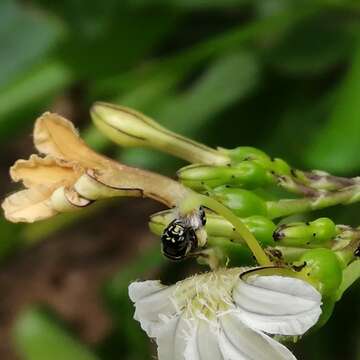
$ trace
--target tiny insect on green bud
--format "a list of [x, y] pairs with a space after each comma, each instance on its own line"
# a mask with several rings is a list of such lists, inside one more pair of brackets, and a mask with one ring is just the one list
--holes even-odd
[[[249, 230], [261, 244], [264, 247], [275, 245], [272, 235], [276, 226], [272, 221], [263, 216], [255, 215], [242, 219], [243, 222]], [[207, 211], [206, 217], [207, 221], [206, 222], [205, 229], [209, 237], [216, 237], [225, 238], [239, 242], [242, 241], [240, 235], [235, 230], [231, 223], [219, 215]], [[174, 218], [174, 214], [172, 210], [166, 210], [153, 214], [150, 218], [149, 227], [152, 232], [157, 235], [161, 235], [166, 227]]]
[[258, 215], [267, 216], [267, 211], [266, 202], [262, 198], [258, 196], [254, 193], [248, 190], [230, 187], [228, 186], [221, 186], [216, 188], [212, 191], [210, 191], [210, 195], [217, 200], [232, 210], [237, 216], [242, 217], [246, 217], [254, 215]]
[[336, 227], [333, 221], [328, 218], [320, 218], [314, 221], [306, 223], [301, 222], [285, 224], [279, 226], [275, 231], [273, 235], [274, 239], [279, 245], [288, 246], [298, 246], [320, 244], [324, 243], [333, 239], [336, 235]]

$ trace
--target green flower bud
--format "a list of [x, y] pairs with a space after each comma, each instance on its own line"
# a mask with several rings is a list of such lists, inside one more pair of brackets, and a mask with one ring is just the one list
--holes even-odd
[[281, 175], [291, 175], [291, 168], [288, 163], [283, 160], [279, 158], [272, 159], [264, 152], [256, 148], [252, 147], [238, 147], [230, 150], [221, 148], [217, 149], [230, 158], [232, 164], [238, 164], [246, 160], [250, 160], [261, 166], [263, 169], [275, 172]]
[[310, 245], [317, 244], [321, 244], [328, 241], [332, 239], [336, 236], [336, 227], [333, 221], [328, 218], [320, 218], [316, 220], [311, 222], [305, 223], [300, 222], [280, 225], [275, 231], [273, 235], [275, 241], [277, 241], [279, 245], [292, 246]]
[[323, 296], [331, 298], [335, 296], [335, 294], [341, 283], [342, 279], [342, 269], [336, 255], [331, 250], [323, 248], [319, 248], [317, 249], [312, 249], [303, 254], [299, 261], [298, 266], [302, 267], [300, 271], [304, 277], [308, 278], [310, 282], [314, 282]]
[[242, 217], [246, 217], [254, 215], [260, 215], [267, 216], [267, 211], [266, 202], [261, 198], [252, 192], [247, 190], [237, 188], [233, 188], [225, 185], [216, 188], [210, 192], [211, 196], [232, 210], [237, 216]]
[[230, 185], [252, 189], [266, 185], [270, 183], [270, 178], [264, 169], [260, 166], [250, 161], [245, 161], [234, 166], [211, 166], [198, 164], [187, 166], [179, 170], [177, 174], [181, 182], [185, 185], [197, 191], [202, 191], [224, 185]]
[[245, 160], [254, 160], [271, 161], [271, 158], [264, 152], [256, 148], [252, 147], [247, 147], [243, 146], [245, 147], [239, 147], [232, 149], [227, 149], [219, 148], [218, 150], [225, 154], [230, 158], [232, 163], [237, 163], [241, 162]]
[[258, 215], [254, 215], [243, 219], [243, 221], [256, 238], [261, 244], [264, 247], [270, 246], [274, 246], [275, 244], [272, 234], [276, 227], [274, 223], [266, 217]]
[[[275, 243], [272, 237], [272, 234], [275, 228], [275, 224], [270, 220], [265, 217], [261, 216], [253, 216], [242, 219], [243, 223], [247, 226], [250, 231], [262, 245], [264, 247], [269, 246], [273, 246]], [[234, 229], [231, 223], [222, 217], [215, 214], [207, 213], [207, 219], [206, 230], [209, 236], [220, 237], [225, 237], [229, 239], [237, 240], [241, 239], [238, 233]]]
[[196, 162], [217, 165], [224, 165], [229, 163], [230, 159], [225, 154], [177, 134], [163, 127], [155, 121], [147, 116], [139, 112], [129, 108], [112, 104], [100, 102], [96, 102], [91, 109], [91, 116], [95, 125], [101, 133], [119, 145], [127, 147], [144, 147], [157, 149], [183, 159], [192, 163]]

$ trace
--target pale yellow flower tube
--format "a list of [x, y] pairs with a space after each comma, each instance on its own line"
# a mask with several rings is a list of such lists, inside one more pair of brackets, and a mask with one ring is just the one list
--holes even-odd
[[97, 153], [88, 147], [80, 137], [72, 123], [57, 114], [45, 113], [36, 122], [34, 129], [34, 142], [36, 149], [45, 156], [31, 155], [28, 160], [18, 160], [10, 170], [11, 178], [16, 182], [21, 181], [25, 188], [7, 197], [2, 204], [6, 218], [13, 222], [32, 222], [48, 218], [62, 212], [74, 211], [90, 205], [96, 200], [119, 196], [149, 197], [170, 207], [176, 206], [190, 191], [179, 183], [169, 178], [150, 172], [126, 166]]

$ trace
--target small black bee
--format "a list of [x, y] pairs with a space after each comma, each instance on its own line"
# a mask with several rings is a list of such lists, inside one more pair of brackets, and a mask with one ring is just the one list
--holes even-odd
[[184, 259], [191, 250], [196, 247], [197, 240], [196, 236], [195, 231], [192, 227], [187, 226], [184, 221], [179, 219], [175, 219], [167, 226], [161, 238], [162, 246], [162, 251], [164, 255], [168, 258], [172, 260], [177, 261]]

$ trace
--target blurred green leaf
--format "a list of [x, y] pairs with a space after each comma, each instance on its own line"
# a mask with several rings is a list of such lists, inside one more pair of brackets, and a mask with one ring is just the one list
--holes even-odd
[[0, 4], [0, 51], [1, 55], [0, 78], [0, 89], [2, 89], [8, 82], [21, 74], [36, 62], [39, 62], [63, 37], [64, 29], [61, 23], [57, 20], [38, 11], [31, 11], [31, 8], [27, 8], [12, 0], [3, 0]]
[[173, 73], [177, 72], [181, 74], [180, 79], [197, 69], [212, 58], [220, 57], [226, 53], [238, 50], [245, 46], [257, 41], [262, 42], [271, 35], [280, 34], [289, 30], [298, 22], [318, 12], [318, 7], [314, 6], [307, 6], [296, 12], [281, 12], [273, 16], [253, 20], [248, 23], [235, 26], [228, 30], [209, 38], [175, 54], [145, 64], [140, 69], [136, 67], [127, 72], [121, 74], [117, 76], [112, 76], [111, 79], [100, 81], [99, 89], [114, 89], [114, 84], [119, 84], [119, 90], [124, 93], [137, 86], [141, 86], [144, 81], [148, 81], [156, 76], [155, 74], [166, 73]]
[[314, 140], [309, 145], [306, 152], [306, 161], [309, 166], [319, 168], [338, 173], [348, 173], [356, 170], [360, 168], [360, 158], [357, 151], [360, 147], [360, 46], [358, 46], [353, 58], [351, 68], [338, 91], [337, 97], [335, 101], [334, 107], [328, 121], [316, 135]]
[[306, 93], [306, 88], [302, 88], [298, 85], [298, 89], [288, 96], [287, 103], [281, 105], [281, 112], [274, 110], [272, 115], [278, 117], [278, 121], [277, 125], [273, 130], [271, 137], [267, 138], [263, 146], [272, 156], [286, 158], [288, 162], [295, 166], [299, 167], [303, 166], [303, 151], [308, 145], [309, 138], [319, 130], [321, 120], [327, 117], [334, 101], [335, 94], [331, 92], [318, 98], [314, 98], [311, 93]]
[[214, 118], [217, 114], [237, 101], [246, 97], [255, 89], [259, 82], [260, 78], [260, 71], [261, 67], [258, 59], [254, 54], [245, 51], [241, 51], [236, 53], [225, 55], [213, 62], [206, 71], [195, 83], [191, 88], [173, 99], [163, 106], [157, 116], [159, 122], [170, 127], [175, 131], [190, 135], [195, 133], [203, 127], [209, 119]]
[[[162, 124], [176, 132], [192, 137], [198, 133], [207, 125], [209, 121], [215, 119], [217, 115], [233, 104], [249, 95], [255, 88], [259, 81], [260, 71], [260, 67], [258, 59], [252, 53], [242, 51], [237, 53], [225, 55], [211, 64], [205, 73], [201, 75], [191, 88], [181, 94], [172, 97], [159, 109], [152, 115]], [[122, 156], [122, 160], [128, 163], [152, 168], [161, 169], [165, 165], [159, 160], [162, 156], [151, 152], [150, 156], [146, 156], [146, 151], [138, 149], [128, 149]]]
[[70, 334], [59, 322], [42, 310], [37, 308], [30, 308], [20, 313], [16, 321], [13, 332], [13, 336], [16, 347], [20, 355], [22, 360], [99, 360], [99, 358]]
[[90, 92], [99, 96], [98, 88], [104, 90], [105, 86], [97, 84], [101, 79], [105, 79], [107, 93], [114, 93], [118, 84], [114, 79], [114, 75], [120, 74], [125, 70], [136, 65], [141, 66], [146, 55], [153, 52], [164, 41], [172, 34], [181, 20], [180, 15], [167, 11], [159, 10], [150, 14], [146, 11], [136, 12], [123, 6], [119, 1], [110, 15], [106, 10], [107, 17], [103, 15], [104, 7], [102, 3], [92, 5], [87, 7], [74, 5], [75, 10], [82, 22], [81, 24], [72, 12], [68, 17], [69, 25], [72, 32], [61, 52], [64, 60], [82, 80], [94, 82], [90, 87]]
[[[32, 119], [20, 119], [15, 115], [27, 108], [33, 109], [34, 105], [42, 101], [48, 100], [51, 96], [67, 87], [72, 80], [72, 76], [67, 68], [61, 62], [48, 62], [43, 65], [35, 67], [23, 76], [7, 86], [0, 91], [0, 139], [3, 139], [13, 131], [17, 131], [20, 124]], [[17, 121], [13, 121], [15, 116]]]
[[[175, 7], [188, 10], [212, 8], [224, 8], [233, 7], [246, 4], [250, 2], [250, 0], [152, 0], [151, 5], [152, 7], [154, 4], [169, 7]], [[149, 2], [146, 0], [126, 0], [133, 6], [139, 7], [144, 6], [149, 6]]]
[[340, 21], [330, 21], [331, 15], [326, 16], [314, 16], [314, 17], [298, 24], [292, 29], [279, 38], [276, 44], [267, 50], [264, 54], [273, 66], [280, 71], [285, 74], [300, 76], [304, 75], [308, 76], [327, 71], [346, 59], [351, 50], [352, 34]]

